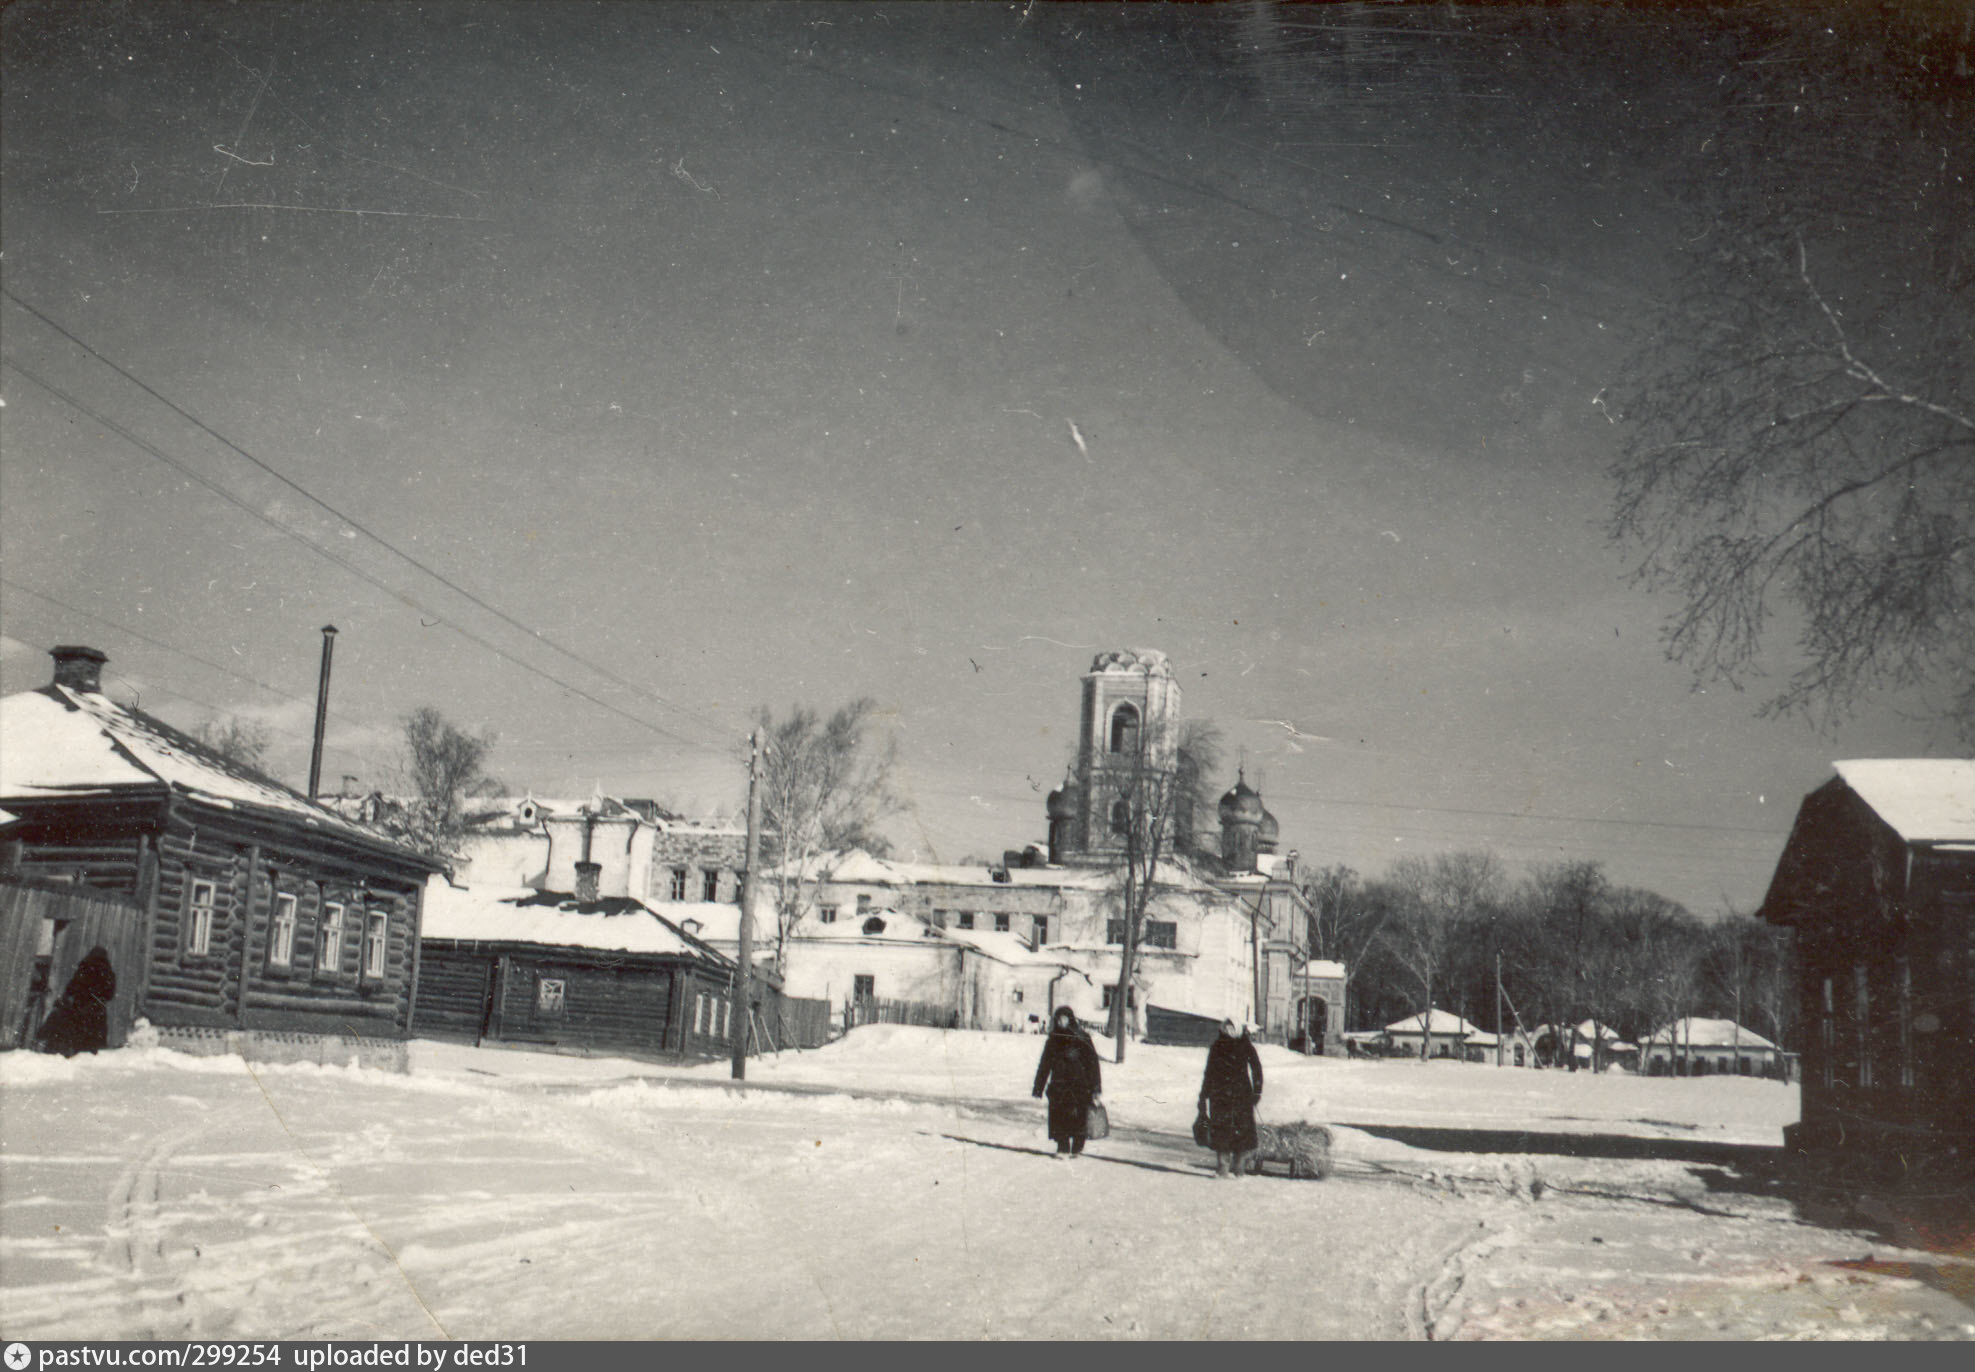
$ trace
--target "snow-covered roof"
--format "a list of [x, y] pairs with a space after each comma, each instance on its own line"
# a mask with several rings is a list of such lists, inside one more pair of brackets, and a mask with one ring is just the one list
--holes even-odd
[[1647, 1039], [1647, 1047], [1685, 1046], [1706, 1047], [1730, 1047], [1736, 1045], [1753, 1049], [1776, 1049], [1777, 1045], [1746, 1027], [1738, 1027], [1734, 1021], [1720, 1018], [1688, 1017], [1654, 1031]]
[[1346, 975], [1346, 969], [1341, 962], [1326, 960], [1310, 960], [1304, 964], [1301, 975], [1308, 978], [1318, 978], [1341, 979]]
[[947, 941], [966, 945], [1002, 963], [1014, 966], [1066, 966], [1062, 959], [1031, 948], [1025, 940], [1014, 933], [946, 928], [938, 931], [939, 936]]
[[520, 943], [597, 950], [707, 957], [709, 952], [654, 912], [635, 902], [611, 901], [618, 911], [582, 910], [571, 896], [559, 900], [528, 888], [455, 887], [438, 878], [427, 885], [421, 923], [422, 939]]
[[1975, 840], [1975, 759], [1922, 758], [1914, 759], [1864, 759], [1840, 761], [1833, 764], [1841, 777], [1883, 820], [1909, 842], [1964, 842]]
[[[710, 942], [737, 943], [739, 935], [739, 906], [733, 903], [711, 902], [665, 902], [658, 906], [664, 917]], [[771, 915], [766, 917], [759, 909], [752, 923], [752, 936], [757, 946], [761, 943]]]
[[16, 802], [61, 796], [108, 796], [166, 785], [212, 806], [276, 812], [304, 826], [415, 856], [377, 831], [347, 819], [274, 780], [231, 761], [162, 722], [102, 695], [57, 685], [0, 698], [0, 796]]
[[[882, 939], [888, 941], [910, 941], [935, 938], [938, 932], [926, 921], [916, 916], [890, 908], [856, 911], [842, 910], [832, 922], [824, 922], [816, 910], [806, 914], [796, 927], [795, 933], [798, 938], [834, 940]], [[882, 926], [867, 934], [865, 926], [875, 919]]]
[[[1437, 1035], [1464, 1035], [1475, 1032], [1476, 1027], [1458, 1015], [1433, 1007], [1428, 1022], [1429, 1031]], [[1416, 1034], [1422, 1032], [1422, 1016], [1417, 1014], [1386, 1025], [1386, 1033], [1407, 1033]]]

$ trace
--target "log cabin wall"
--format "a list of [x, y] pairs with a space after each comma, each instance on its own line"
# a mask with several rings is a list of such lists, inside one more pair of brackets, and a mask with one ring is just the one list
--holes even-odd
[[425, 871], [411, 855], [366, 851], [360, 844], [279, 821], [162, 798], [143, 806], [63, 803], [17, 827], [9, 850], [14, 874], [32, 880], [76, 882], [141, 906], [148, 924], [147, 951], [130, 982], [141, 995], [140, 1012], [163, 1028], [244, 1029], [396, 1039], [409, 1036], [415, 982], [419, 913]]

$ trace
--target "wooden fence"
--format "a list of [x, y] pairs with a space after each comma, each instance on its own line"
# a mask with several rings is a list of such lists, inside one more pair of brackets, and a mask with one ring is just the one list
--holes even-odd
[[109, 1047], [122, 1046], [133, 1023], [144, 974], [144, 918], [141, 909], [89, 888], [0, 879], [0, 1050], [33, 1045], [34, 1034], [53, 1007], [83, 957], [99, 946], [107, 952], [116, 978], [116, 992], [109, 1008]]
[[827, 1000], [789, 997], [773, 991], [761, 997], [760, 1010], [761, 1022], [757, 1030], [756, 1050], [777, 1051], [820, 1047], [830, 1042], [833, 1036], [832, 1007]]
[[873, 998], [853, 998], [846, 1003], [844, 1022], [846, 1029], [868, 1024], [900, 1024], [952, 1029], [960, 1027], [959, 1010], [931, 1003]]

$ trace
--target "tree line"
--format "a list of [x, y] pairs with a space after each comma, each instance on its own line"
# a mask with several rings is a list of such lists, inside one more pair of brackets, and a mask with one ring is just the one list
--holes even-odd
[[1302, 881], [1312, 909], [1310, 956], [1342, 962], [1347, 976], [1347, 1025], [1374, 1029], [1434, 1007], [1458, 1014], [1484, 1030], [1501, 1033], [1596, 1020], [1633, 1043], [1685, 1016], [1728, 1018], [1789, 1048], [1793, 1032], [1785, 932], [1747, 915], [1731, 912], [1707, 921], [1655, 892], [1615, 884], [1597, 860], [1540, 863], [1515, 879], [1492, 852], [1471, 850], [1399, 860], [1375, 880], [1340, 865], [1317, 870]]

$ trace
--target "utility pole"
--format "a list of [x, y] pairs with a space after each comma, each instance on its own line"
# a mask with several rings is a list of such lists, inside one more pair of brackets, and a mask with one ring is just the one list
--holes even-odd
[[1502, 1002], [1503, 998], [1501, 953], [1498, 949], [1496, 956], [1495, 980], [1496, 998], [1495, 1022], [1496, 1026], [1496, 1067], [1502, 1067], [1504, 1060], [1504, 1047], [1502, 1037]]
[[751, 1000], [751, 963], [752, 951], [751, 922], [757, 887], [756, 871], [759, 851], [760, 805], [758, 785], [760, 757], [760, 735], [757, 731], [750, 734], [750, 748], [745, 849], [739, 910], [736, 982], [736, 999], [742, 1022], [740, 1030], [733, 1040], [732, 1075], [733, 1080], [744, 1080], [747, 1050], [753, 1023]]

